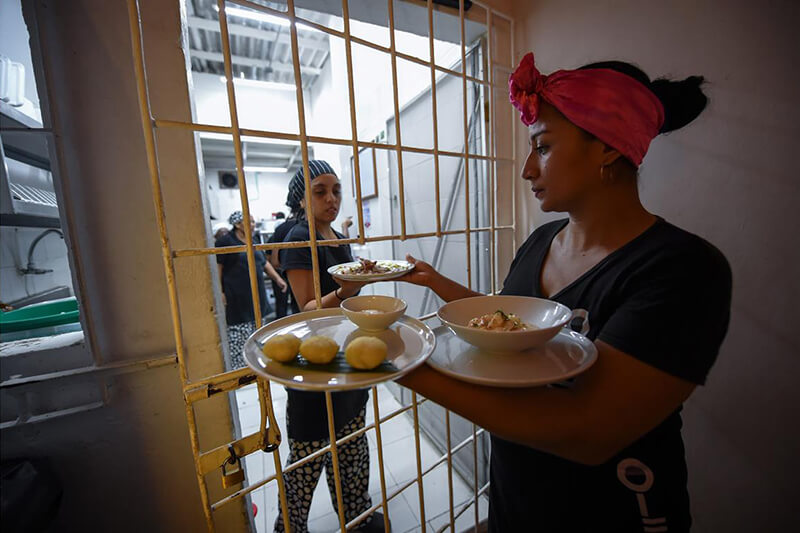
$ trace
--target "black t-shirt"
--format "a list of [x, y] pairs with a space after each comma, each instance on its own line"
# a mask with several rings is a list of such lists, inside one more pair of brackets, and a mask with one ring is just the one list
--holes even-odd
[[[250, 285], [247, 258], [246, 253], [241, 252], [232, 254], [217, 254], [217, 263], [222, 265], [222, 286], [226, 300], [226, 321], [228, 325], [232, 325], [254, 321], [253, 304]], [[266, 256], [262, 251], [254, 250], [255, 267], [262, 317], [268, 314], [271, 310], [266, 294], [264, 279], [264, 269], [266, 261]], [[245, 244], [235, 236], [234, 230], [215, 241], [215, 247], [241, 246]]]
[[[275, 228], [273, 233], [268, 240], [269, 243], [284, 242], [292, 228], [297, 224], [298, 220], [295, 218], [289, 218]], [[268, 250], [267, 253], [268, 256], [272, 254], [272, 250]], [[280, 254], [282, 260], [285, 254]], [[280, 270], [284, 271], [282, 263]]]
[[[690, 382], [703, 384], [728, 328], [731, 291], [731, 271], [722, 253], [702, 239], [659, 219], [644, 233], [614, 252], [551, 298], [569, 307], [588, 310], [589, 338], [603, 341], [649, 365]], [[657, 427], [601, 466], [586, 466], [492, 436], [490, 513], [490, 532], [541, 531], [613, 532], [646, 531], [645, 526], [664, 531], [688, 531], [691, 523], [679, 408]], [[519, 250], [504, 284], [503, 294], [542, 297], [540, 285], [541, 268], [554, 236], [568, 224], [567, 219], [546, 224], [536, 230]]]
[[[314, 441], [328, 438], [327, 412], [324, 393], [295, 390], [287, 387], [287, 429], [290, 438], [301, 441]], [[317, 246], [320, 271], [320, 285], [322, 297], [340, 287], [327, 271], [329, 267], [353, 260], [349, 244], [339, 246]], [[334, 424], [337, 432], [353, 419], [366, 404], [368, 397], [368, 390], [351, 391], [332, 393]], [[284, 249], [282, 259], [282, 266], [287, 272], [294, 269], [312, 270], [311, 251], [309, 247]], [[286, 237], [285, 242], [309, 241], [309, 229], [306, 221], [297, 222]], [[335, 232], [339, 239], [345, 238], [340, 233]], [[317, 238], [321, 240], [322, 236], [318, 234]]]

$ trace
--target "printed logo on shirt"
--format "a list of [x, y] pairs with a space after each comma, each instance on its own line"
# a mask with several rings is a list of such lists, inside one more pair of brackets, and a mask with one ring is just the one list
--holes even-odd
[[654, 475], [651, 469], [640, 461], [634, 458], [628, 458], [619, 462], [617, 466], [617, 472], [618, 478], [623, 485], [629, 489], [635, 492], [642, 519], [643, 527], [643, 531], [650, 533], [659, 533], [668, 531], [667, 522], [666, 517], [650, 517], [646, 501], [645, 495], [652, 487], [654, 480]]
[[585, 336], [587, 335], [590, 329], [589, 320], [589, 312], [585, 309], [577, 308], [572, 311], [572, 317], [569, 324], [569, 328], [580, 333]]

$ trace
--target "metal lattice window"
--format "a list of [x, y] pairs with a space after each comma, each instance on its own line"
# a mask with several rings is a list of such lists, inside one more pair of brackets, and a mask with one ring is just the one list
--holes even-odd
[[[513, 121], [507, 105], [497, 106], [506, 99], [505, 79], [513, 66], [513, 21], [483, 3], [459, 1], [457, 10], [426, 2], [408, 2], [427, 9], [428, 58], [397, 48], [395, 9], [406, 2], [387, 0], [387, 41], [369, 40], [351, 31], [350, 2], [341, 1], [341, 28], [301, 16], [293, 0], [286, 2], [285, 9], [273, 2], [233, 1], [216, 0], [217, 21], [190, 16], [188, 26], [220, 33], [219, 50], [194, 50], [191, 61], [219, 63], [227, 94], [229, 125], [175, 121], [153, 116], [149, 98], [138, 1], [128, 0], [138, 94], [175, 338], [196, 473], [209, 531], [215, 531], [215, 511], [270, 483], [277, 483], [285, 525], [290, 527], [283, 474], [325, 453], [332, 453], [341, 530], [352, 528], [380, 508], [389, 520], [388, 501], [415, 485], [419, 496], [421, 531], [426, 531], [423, 477], [446, 462], [449, 482], [449, 529], [454, 530], [456, 517], [472, 508], [478, 525], [478, 499], [488, 488], [488, 482], [480, 486], [475, 474], [472, 499], [460, 505], [453, 501], [453, 457], [460, 450], [472, 446], [475, 473], [478, 461], [478, 440], [484, 431], [472, 425], [469, 436], [451, 443], [451, 415], [444, 410], [446, 451], [438, 461], [423, 470], [420, 454], [420, 406], [427, 402], [412, 392], [409, 405], [389, 413], [380, 413], [377, 387], [372, 387], [374, 422], [336, 441], [330, 392], [325, 393], [331, 443], [309, 456], [284, 468], [278, 448], [280, 436], [269, 383], [246, 368], [198, 378], [188, 375], [176, 264], [189, 258], [213, 259], [216, 254], [246, 252], [257, 328], [261, 323], [254, 252], [294, 247], [310, 247], [316, 302], [321, 301], [317, 244], [345, 244], [391, 243], [393, 254], [403, 254], [411, 243], [426, 241], [434, 248], [433, 263], [441, 267], [446, 243], [464, 243], [465, 284], [490, 293], [497, 289], [498, 259], [506, 263], [515, 247], [513, 173], [515, 155]], [[245, 224], [246, 245], [235, 247], [173, 247], [169, 239], [156, 140], [157, 131], [182, 131], [232, 140], [241, 207], [246, 221], [251, 213], [245, 167], [247, 142], [266, 140], [290, 145], [306, 176], [306, 203], [310, 205], [309, 158], [312, 143], [350, 149], [358, 236], [342, 240], [317, 241], [314, 218], [309, 216], [310, 242], [254, 244], [251, 228]], [[344, 41], [350, 118], [350, 139], [313, 134], [306, 121], [307, 109], [304, 79], [319, 75], [324, 52], [319, 43], [326, 38]], [[203, 450], [195, 414], [200, 402], [218, 394], [231, 392], [252, 383], [257, 385], [261, 422], [258, 432]], [[296, 131], [273, 131], [243, 127], [234, 82], [247, 68], [275, 83], [293, 80], [297, 115]], [[393, 112], [383, 137], [367, 139], [359, 138], [354, 79], [353, 49], [357, 46], [385, 56], [390, 61]], [[382, 500], [349, 523], [345, 523], [337, 449], [344, 443], [369, 431], [375, 431]], [[417, 477], [387, 494], [380, 426], [409, 410], [413, 414]], [[406, 143], [401, 124], [404, 114], [399, 95], [399, 62], [423, 69], [429, 78], [424, 100], [432, 115], [431, 148]], [[379, 157], [387, 162], [397, 206], [391, 230], [378, 235], [367, 235], [362, 174], [376, 170]], [[209, 483], [217, 483], [220, 467], [231, 454], [241, 458], [260, 450], [273, 454], [275, 474], [233, 490], [216, 502], [209, 497]], [[273, 32], [274, 48], [265, 60], [249, 60], [231, 50], [236, 37], [256, 31], [240, 26], [233, 28], [228, 18], [242, 8], [279, 22], [284, 30]], [[407, 218], [407, 199], [412, 182], [409, 173], [414, 157], [429, 158], [434, 224], [424, 231], [413, 231]], [[437, 114], [443, 109], [436, 95], [448, 82], [461, 85], [459, 149], [440, 145], [441, 129]], [[451, 13], [459, 23], [460, 52], [448, 66], [435, 62], [434, 18], [441, 12]], [[441, 194], [440, 183], [443, 169], [455, 168], [453, 192]], [[430, 320], [436, 305], [426, 291], [419, 308], [419, 319]], [[465, 26], [477, 24], [486, 30], [473, 42], [467, 42]], [[314, 30], [318, 37], [301, 36], [313, 55], [301, 54], [299, 28]], [[360, 150], [372, 150], [374, 169], [361, 168]], [[274, 59], [279, 53], [291, 58], [291, 68]], [[452, 220], [461, 210], [464, 227]]]

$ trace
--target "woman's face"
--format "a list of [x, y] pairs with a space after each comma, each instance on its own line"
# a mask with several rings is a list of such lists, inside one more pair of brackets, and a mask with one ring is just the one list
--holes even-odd
[[531, 188], [543, 211], [570, 212], [576, 210], [589, 201], [601, 186], [600, 168], [604, 163], [606, 148], [602, 142], [592, 138], [570, 122], [557, 110], [552, 106], [543, 102], [536, 122], [529, 127], [529, 138], [530, 152], [523, 167], [521, 177], [531, 183]]
[[329, 223], [333, 222], [337, 217], [339, 212], [341, 201], [341, 185], [339, 179], [335, 176], [331, 174], [322, 174], [314, 179], [311, 184], [311, 199], [312, 207], [311, 212], [317, 221]]
[[[244, 223], [243, 221], [236, 224], [235, 225], [236, 228], [243, 233], [245, 233], [245, 228]], [[255, 227], [255, 221], [253, 216], [251, 216], [250, 219], [250, 227], [251, 235], [253, 234]]]

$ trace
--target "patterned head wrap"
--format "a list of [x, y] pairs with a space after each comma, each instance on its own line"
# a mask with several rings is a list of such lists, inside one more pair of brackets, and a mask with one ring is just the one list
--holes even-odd
[[237, 224], [242, 222], [244, 218], [243, 217], [243, 213], [240, 211], [235, 211], [229, 216], [228, 221], [233, 227]]
[[[300, 208], [300, 201], [304, 199], [305, 191], [305, 186], [303, 168], [301, 167], [292, 178], [289, 184], [289, 190], [287, 198], [287, 206], [294, 208]], [[337, 176], [330, 164], [322, 160], [309, 160], [308, 165], [310, 173], [310, 181], [312, 181], [317, 177], [324, 174], [331, 174]]]

